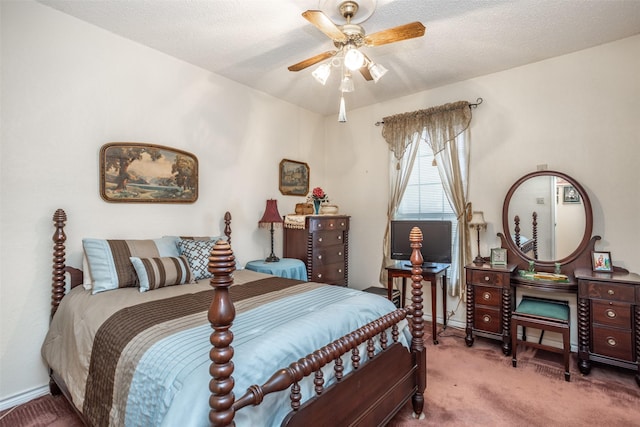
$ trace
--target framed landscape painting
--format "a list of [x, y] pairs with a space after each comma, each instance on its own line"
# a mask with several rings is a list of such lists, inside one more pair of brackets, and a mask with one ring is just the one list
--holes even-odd
[[279, 172], [279, 190], [284, 195], [306, 196], [309, 191], [309, 175], [310, 173], [309, 166], [305, 163], [287, 159], [283, 159], [280, 163]]
[[180, 150], [158, 145], [139, 143], [125, 143], [119, 142], [105, 144], [100, 151], [100, 194], [105, 201], [112, 202], [145, 203], [194, 203], [198, 197], [198, 160], [193, 154]]

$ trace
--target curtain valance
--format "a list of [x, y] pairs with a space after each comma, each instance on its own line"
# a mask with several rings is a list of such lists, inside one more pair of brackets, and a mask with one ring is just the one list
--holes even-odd
[[407, 147], [411, 142], [414, 134], [421, 133], [426, 130], [429, 136], [428, 141], [435, 155], [443, 150], [447, 142], [453, 140], [469, 126], [471, 119], [470, 103], [465, 100], [426, 109], [384, 117], [382, 133], [383, 137], [387, 142], [396, 159], [401, 159]]

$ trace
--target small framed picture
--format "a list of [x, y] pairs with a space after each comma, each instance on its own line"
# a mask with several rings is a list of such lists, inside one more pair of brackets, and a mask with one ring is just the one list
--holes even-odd
[[600, 251], [593, 251], [591, 259], [592, 259], [592, 267], [594, 272], [612, 272], [613, 268], [611, 260], [611, 256], [610, 252]]
[[573, 186], [569, 185], [563, 187], [563, 202], [566, 203], [580, 203], [580, 196], [578, 192]]
[[507, 253], [506, 249], [502, 248], [492, 248], [491, 251], [490, 263], [493, 265], [506, 265], [507, 263]]

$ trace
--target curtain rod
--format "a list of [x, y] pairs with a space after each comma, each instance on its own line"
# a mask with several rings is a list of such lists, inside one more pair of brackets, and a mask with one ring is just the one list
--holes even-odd
[[[483, 100], [483, 98], [479, 97], [478, 99], [477, 97], [476, 103], [469, 103], [469, 108], [477, 108], [478, 105], [482, 104]], [[384, 121], [379, 121], [375, 123], [375, 126], [379, 126], [382, 124], [384, 124]]]

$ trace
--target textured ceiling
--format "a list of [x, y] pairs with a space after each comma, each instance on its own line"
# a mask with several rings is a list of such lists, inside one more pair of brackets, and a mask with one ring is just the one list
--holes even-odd
[[[390, 70], [378, 83], [368, 82], [355, 75], [355, 92], [346, 95], [347, 109], [352, 109], [591, 47], [640, 33], [640, 0], [378, 0], [373, 15], [361, 24], [368, 34], [414, 21], [421, 21], [426, 27], [425, 37], [362, 49], [373, 60]], [[307, 9], [321, 9], [340, 0], [132, 0], [37, 0], [44, 4], [127, 38], [307, 109], [324, 115], [337, 113], [339, 103], [338, 78], [334, 73], [323, 87], [310, 76], [315, 66], [298, 72], [288, 72], [287, 66], [334, 48], [331, 40], [300, 15]], [[334, 13], [331, 6], [325, 13]]]

